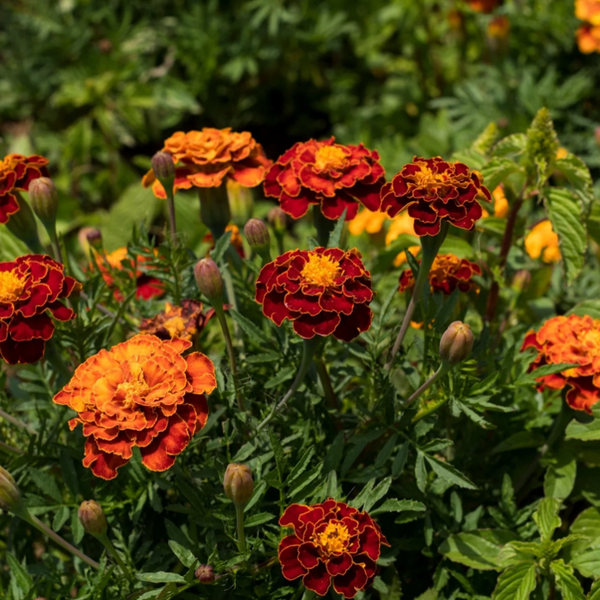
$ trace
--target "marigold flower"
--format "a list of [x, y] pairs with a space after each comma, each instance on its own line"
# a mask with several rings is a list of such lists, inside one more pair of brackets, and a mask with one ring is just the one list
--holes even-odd
[[[171, 155], [176, 166], [175, 173], [174, 192], [183, 189], [214, 187], [219, 187], [225, 179], [229, 178], [246, 187], [255, 187], [263, 182], [265, 174], [271, 163], [266, 157], [261, 145], [257, 143], [249, 132], [232, 132], [230, 128], [220, 129], [204, 128], [200, 131], [177, 132], [166, 140], [162, 151]], [[141, 181], [144, 187], [152, 186], [155, 196], [165, 199], [166, 195], [163, 187], [150, 169]]]
[[511, 25], [509, 20], [506, 16], [500, 15], [502, 16], [497, 16], [491, 19], [487, 26], [487, 30], [488, 34], [492, 40], [501, 40], [507, 37], [510, 31]]
[[427, 159], [415, 157], [412, 163], [405, 165], [399, 173], [395, 175], [391, 182], [384, 185], [381, 192], [382, 202], [381, 209], [393, 217], [405, 209], [413, 219], [416, 236], [438, 235], [443, 220], [459, 228], [470, 230], [482, 215], [482, 209], [476, 198], [483, 195], [491, 202], [491, 194], [482, 184], [481, 175], [476, 171], [471, 171], [465, 164], [447, 162], [438, 157]]
[[389, 218], [387, 213], [379, 211], [372, 211], [365, 208], [358, 213], [357, 215], [349, 224], [348, 230], [353, 235], [359, 235], [366, 231], [369, 234], [375, 234], [380, 232], [383, 228], [384, 224]]
[[566, 401], [572, 409], [585, 411], [591, 414], [591, 407], [600, 400], [600, 320], [587, 316], [570, 315], [554, 317], [545, 322], [538, 332], [531, 331], [526, 335], [521, 351], [533, 347], [538, 351], [538, 355], [532, 364], [530, 370], [534, 370], [545, 365], [567, 363], [580, 365], [561, 372], [538, 378], [538, 390], [542, 391], [547, 388], [561, 390], [567, 386]]
[[17, 197], [16, 192], [29, 190], [29, 185], [33, 180], [43, 176], [48, 178], [49, 174], [47, 169], [48, 159], [39, 155], [26, 156], [12, 153], [6, 156], [0, 163], [0, 224], [7, 223], [11, 215], [17, 212], [20, 209]]
[[288, 251], [263, 267], [256, 282], [256, 301], [262, 305], [263, 313], [279, 327], [286, 318], [293, 323], [294, 331], [304, 339], [312, 339], [315, 335], [326, 336], [333, 334], [337, 339], [349, 342], [370, 327], [372, 315], [369, 305], [373, 297], [370, 274], [363, 265], [359, 251], [354, 249], [345, 252], [337, 248], [328, 249], [319, 246], [313, 251], [301, 250]]
[[283, 210], [293, 218], [298, 219], [305, 215], [311, 205], [320, 205], [322, 213], [325, 217], [331, 220], [339, 219], [346, 208], [346, 221], [355, 219], [360, 204], [372, 211], [377, 211], [380, 207], [380, 190], [385, 181], [385, 172], [379, 161], [379, 154], [375, 151], [370, 151], [362, 145], [343, 145], [335, 143], [335, 137], [322, 141], [311, 140], [297, 143], [277, 160], [267, 173], [264, 184], [265, 196], [277, 198]]
[[[509, 211], [509, 206], [503, 189], [501, 185], [495, 188], [492, 194], [493, 200], [494, 217], [503, 218], [507, 216]], [[486, 218], [490, 216], [489, 212], [484, 208], [483, 211], [482, 217]]]
[[278, 553], [283, 575], [289, 582], [301, 577], [305, 587], [321, 596], [326, 596], [332, 584], [335, 591], [349, 599], [370, 586], [377, 572], [376, 562], [379, 558], [382, 545], [390, 545], [378, 526], [367, 512], [360, 512], [344, 503], [329, 498], [323, 503], [310, 506], [293, 504], [286, 509], [279, 521], [280, 526], [293, 528], [294, 533], [283, 538], [279, 545]]
[[393, 262], [394, 266], [400, 266], [404, 264], [408, 261], [406, 254], [408, 251], [415, 258], [421, 250], [421, 246], [417, 245], [413, 246], [409, 246], [406, 250], [402, 251], [395, 257]]
[[174, 306], [167, 302], [164, 311], [151, 318], [144, 319], [140, 325], [140, 333], [151, 335], [155, 335], [163, 340], [167, 340], [178, 338], [188, 341], [193, 341], [196, 336], [202, 331], [208, 322], [214, 315], [214, 309], [210, 309], [205, 315], [202, 311], [203, 307], [202, 302], [192, 299], [183, 299], [180, 306]]
[[396, 215], [391, 221], [386, 237], [386, 246], [390, 245], [401, 235], [410, 235], [415, 236], [415, 221], [406, 210]]
[[575, 0], [575, 14], [578, 19], [589, 22], [593, 25], [600, 25], [600, 0]]
[[205, 426], [209, 412], [206, 396], [216, 388], [214, 365], [204, 354], [193, 352], [184, 357], [182, 353], [192, 347], [191, 342], [180, 339], [165, 341], [151, 335], [140, 334], [126, 341], [92, 356], [77, 368], [72, 379], [54, 398], [55, 403], [68, 406], [79, 414], [68, 422], [71, 430], [81, 423], [86, 441], [83, 465], [91, 469], [95, 476], [108, 480], [117, 477], [117, 470], [131, 459], [134, 445], [140, 449], [143, 464], [152, 471], [164, 471], [170, 468], [195, 434]]
[[525, 238], [524, 243], [527, 254], [533, 259], [537, 259], [541, 258], [544, 263], [555, 263], [561, 260], [561, 256], [557, 234], [553, 230], [550, 220], [543, 220], [532, 228]]
[[[452, 254], [444, 254], [436, 256], [429, 274], [429, 280], [432, 291], [440, 291], [449, 296], [456, 288], [463, 292], [468, 292], [479, 287], [472, 280], [473, 276], [482, 274], [481, 268], [477, 264], [465, 259], [461, 259]], [[400, 276], [400, 284], [399, 291], [403, 292], [413, 287], [415, 282], [411, 269], [406, 269]]]
[[497, 7], [502, 3], [502, 0], [466, 0], [471, 9], [477, 12], [481, 12], [485, 14], [491, 13]]
[[600, 26], [596, 26], [585, 24], [578, 28], [576, 32], [578, 47], [580, 51], [585, 54], [590, 54], [596, 52], [600, 53]]
[[[133, 265], [135, 261], [128, 257], [128, 251], [125, 246], [107, 254], [102, 254], [94, 249], [94, 256], [102, 277], [109, 288], [115, 287], [115, 280], [110, 270], [123, 270], [126, 262]], [[144, 263], [148, 261], [143, 257], [137, 257], [137, 263], [138, 267], [136, 271], [136, 299], [148, 300], [159, 297], [164, 294], [164, 288], [162, 282], [158, 279], [152, 276], [143, 267]], [[117, 300], [123, 300], [123, 296], [119, 289], [115, 289], [113, 293]]]
[[74, 278], [64, 275], [64, 266], [45, 255], [24, 255], [14, 261], [0, 262], [0, 356], [10, 364], [38, 362], [43, 356], [45, 351], [45, 342], [51, 338], [54, 332], [54, 325], [51, 317], [64, 322], [74, 318], [75, 313], [60, 301], [70, 296], [74, 290], [79, 290], [81, 286]]

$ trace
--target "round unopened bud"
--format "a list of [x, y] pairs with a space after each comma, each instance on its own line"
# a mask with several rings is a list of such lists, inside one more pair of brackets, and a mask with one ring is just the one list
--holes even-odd
[[455, 365], [464, 360], [472, 351], [474, 340], [473, 334], [469, 325], [459, 321], [451, 323], [441, 338], [439, 350], [442, 359], [451, 365]]
[[251, 469], [247, 466], [242, 464], [230, 463], [227, 468], [224, 477], [224, 488], [226, 496], [235, 504], [241, 506], [245, 505], [250, 499], [253, 493], [254, 487]]
[[275, 206], [268, 212], [267, 219], [276, 232], [281, 233], [285, 231], [287, 222], [287, 216], [285, 212], [279, 206]]
[[107, 523], [105, 515], [100, 504], [94, 500], [83, 501], [78, 510], [78, 517], [85, 531], [90, 534], [97, 536], [98, 535], [103, 535], [107, 530]]
[[32, 209], [42, 222], [47, 223], [52, 223], [55, 221], [58, 209], [58, 193], [54, 184], [50, 178], [44, 177], [40, 177], [33, 180], [29, 185], [29, 198]]
[[204, 258], [199, 261], [194, 268], [194, 273], [197, 285], [201, 293], [211, 301], [217, 301], [222, 299], [223, 295], [223, 279], [220, 271], [215, 261], [210, 258]]
[[152, 169], [156, 177], [162, 182], [162, 180], [168, 181], [175, 178], [175, 165], [172, 157], [169, 153], [160, 151], [158, 152], [152, 157], [151, 162]]
[[205, 564], [201, 564], [195, 571], [195, 576], [199, 581], [201, 583], [206, 585], [211, 584], [215, 582], [215, 575], [213, 566]]
[[266, 225], [262, 220], [255, 218], [251, 218], [244, 227], [244, 232], [247, 240], [250, 246], [253, 250], [261, 250], [270, 247], [270, 236]]
[[21, 496], [17, 485], [13, 477], [8, 471], [1, 467], [0, 468], [0, 509], [13, 512], [17, 511], [21, 506]]

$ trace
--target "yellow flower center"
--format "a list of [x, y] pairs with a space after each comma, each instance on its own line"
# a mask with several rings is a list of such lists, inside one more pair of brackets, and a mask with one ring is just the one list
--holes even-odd
[[131, 408], [146, 396], [150, 389], [144, 378], [143, 370], [140, 364], [134, 363], [130, 367], [131, 374], [129, 380], [118, 385], [117, 392], [121, 397], [125, 406]]
[[428, 185], [436, 185], [442, 183], [446, 181], [446, 175], [438, 173], [434, 173], [427, 165], [420, 164], [420, 172], [415, 174], [416, 182], [419, 186]]
[[0, 302], [15, 302], [20, 298], [25, 286], [25, 279], [21, 278], [15, 273], [12, 271], [0, 272]]
[[345, 166], [346, 158], [346, 154], [342, 148], [338, 146], [323, 146], [318, 149], [315, 155], [315, 166], [318, 171], [323, 171], [332, 169], [339, 170]]
[[301, 274], [305, 281], [311, 285], [322, 286], [330, 286], [334, 285], [339, 273], [339, 263], [328, 256], [315, 254], [311, 254], [308, 261], [303, 268]]
[[179, 337], [183, 337], [186, 332], [186, 326], [185, 322], [181, 316], [175, 316], [170, 319], [164, 322], [163, 327], [168, 331], [171, 338]]
[[315, 535], [316, 541], [325, 553], [330, 554], [343, 552], [346, 548], [351, 537], [346, 526], [340, 523], [336, 523], [330, 522], [323, 532]]

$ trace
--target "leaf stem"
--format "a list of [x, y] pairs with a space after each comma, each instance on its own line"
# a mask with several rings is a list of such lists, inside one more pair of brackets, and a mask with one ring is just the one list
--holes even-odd
[[448, 362], [442, 360], [442, 362], [436, 371], [414, 392], [402, 406], [404, 409], [410, 405], [416, 400], [430, 387], [441, 377], [450, 371], [452, 367]]

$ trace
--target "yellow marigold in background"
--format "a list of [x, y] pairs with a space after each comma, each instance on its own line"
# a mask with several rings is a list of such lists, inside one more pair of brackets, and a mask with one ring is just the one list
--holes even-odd
[[497, 16], [492, 19], [488, 24], [487, 29], [488, 35], [492, 38], [497, 40], [501, 40], [507, 37], [510, 31], [511, 25], [509, 19], [505, 16]]
[[407, 248], [407, 250], [401, 252], [395, 257], [393, 265], [400, 266], [407, 262], [406, 252], [410, 252], [413, 257], [417, 256], [421, 248], [422, 247], [418, 245], [414, 245]]
[[[494, 216], [496, 217], [503, 218], [507, 216], [509, 210], [509, 206], [503, 189], [501, 185], [495, 188], [492, 195], [494, 204]], [[483, 211], [483, 217], [485, 218], [490, 216], [489, 212], [484, 208]]]
[[600, 0], [575, 0], [575, 14], [578, 19], [589, 22], [593, 25], [600, 25]]
[[361, 211], [358, 214], [349, 224], [349, 232], [353, 235], [359, 235], [365, 231], [370, 234], [374, 234], [381, 231], [385, 222], [389, 218], [385, 212], [377, 211], [371, 211], [365, 208]]
[[537, 259], [541, 258], [544, 263], [555, 263], [561, 260], [561, 256], [557, 234], [553, 231], [551, 222], [548, 220], [544, 220], [533, 227], [525, 238], [525, 248], [528, 255], [533, 259]]
[[582, 53], [588, 54], [596, 52], [600, 52], [600, 26], [595, 27], [587, 24], [580, 27], [577, 31], [577, 41], [579, 49]]
[[400, 235], [405, 234], [416, 236], [414, 225], [414, 219], [408, 213], [408, 211], [403, 211], [393, 218], [386, 236], [386, 245], [391, 245], [391, 243], [397, 239]]

